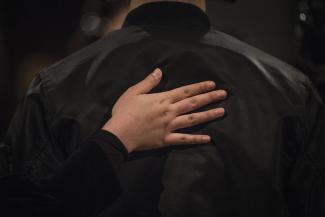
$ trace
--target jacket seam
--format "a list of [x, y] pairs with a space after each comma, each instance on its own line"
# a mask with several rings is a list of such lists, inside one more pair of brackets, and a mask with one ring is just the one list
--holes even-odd
[[[44, 114], [45, 122], [47, 125], [47, 129], [49, 137], [52, 138], [53, 136], [50, 129], [50, 124], [53, 119], [53, 117], [50, 111], [50, 104], [48, 100], [47, 91], [45, 87], [45, 82], [42, 78], [41, 73], [46, 70], [42, 70], [38, 75], [38, 76], [40, 80], [40, 99], [43, 104], [44, 108]], [[40, 147], [37, 152], [32, 159], [28, 162], [26, 162], [27, 170], [30, 174], [28, 175], [33, 175], [34, 173], [34, 169], [42, 155], [47, 151], [45, 146], [54, 141], [50, 141], [47, 139], [42, 137], [41, 139], [40, 137]]]

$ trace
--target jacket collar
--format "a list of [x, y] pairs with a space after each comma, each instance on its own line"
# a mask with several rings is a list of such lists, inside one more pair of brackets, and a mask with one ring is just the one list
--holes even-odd
[[141, 6], [131, 11], [128, 15], [123, 26], [123, 27], [132, 26], [146, 26], [150, 25], [161, 26], [165, 26], [181, 28], [192, 29], [204, 29], [209, 30], [211, 27], [210, 21], [207, 15], [199, 8], [191, 4], [182, 3], [178, 2], [166, 2], [160, 2], [148, 3]]

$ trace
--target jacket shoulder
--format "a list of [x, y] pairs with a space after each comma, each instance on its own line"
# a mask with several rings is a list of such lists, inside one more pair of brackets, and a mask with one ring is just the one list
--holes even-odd
[[300, 71], [294, 67], [275, 57], [248, 44], [243, 42], [236, 38], [225, 33], [214, 30], [211, 30], [204, 38], [204, 43], [224, 48], [231, 51], [236, 53], [246, 58], [257, 67], [258, 67], [260, 71], [266, 74], [269, 79], [274, 79], [281, 76], [281, 80], [285, 81], [291, 84], [295, 88], [299, 89], [303, 86], [310, 85], [311, 83], [308, 77]]
[[104, 58], [110, 53], [121, 46], [130, 43], [135, 43], [147, 35], [138, 27], [129, 27], [116, 31], [115, 31], [93, 43], [71, 55], [52, 65], [44, 69], [40, 72], [40, 76], [46, 89], [50, 90], [59, 84], [63, 81], [72, 76], [83, 72], [87, 73], [95, 69], [96, 62]]

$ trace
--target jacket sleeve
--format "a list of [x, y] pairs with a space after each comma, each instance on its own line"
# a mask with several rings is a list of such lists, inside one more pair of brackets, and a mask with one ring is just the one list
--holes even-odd
[[88, 140], [85, 146], [74, 153], [71, 157], [58, 171], [48, 178], [41, 180], [39, 185], [42, 191], [54, 197], [60, 206], [62, 211], [61, 216], [73, 216], [78, 217], [85, 216], [94, 216], [100, 213], [106, 207], [117, 199], [121, 192], [120, 184], [117, 177], [117, 173], [121, 164], [126, 160], [127, 152], [120, 140], [112, 134], [104, 131], [99, 131]]
[[302, 123], [301, 132], [303, 135], [302, 147], [299, 153], [289, 176], [288, 186], [286, 192], [288, 205], [290, 210], [289, 211], [293, 217], [320, 217], [325, 216], [325, 112], [324, 105], [316, 90], [315, 91], [311, 86], [305, 106], [306, 107]]
[[[120, 190], [115, 171], [118, 167], [121, 161], [121, 154], [114, 151], [119, 144], [118, 139], [112, 135], [105, 135], [104, 137], [102, 132], [86, 144], [75, 150], [68, 156], [64, 154], [60, 147], [56, 142], [50, 130], [51, 114], [46, 98], [46, 93], [44, 93], [42, 81], [40, 77], [36, 77], [30, 86], [26, 95], [20, 104], [12, 121], [5, 141], [5, 145], [9, 150], [11, 173], [21, 177], [42, 190], [41, 197], [47, 195], [59, 204], [65, 212], [71, 214], [68, 216], [90, 216], [90, 213], [96, 212], [109, 202], [118, 196]], [[47, 201], [42, 199], [36, 193], [36, 197], [35, 207], [40, 207], [40, 202]], [[35, 195], [33, 189], [31, 193], [27, 193], [28, 196]], [[104, 150], [103, 144], [108, 144]], [[113, 147], [113, 149], [107, 149], [107, 147]], [[24, 201], [34, 201], [28, 199]], [[48, 203], [53, 205], [53, 201]]]
[[117, 169], [126, 158], [127, 152], [120, 140], [112, 134], [104, 131], [99, 131], [90, 138], [82, 148], [76, 152], [54, 174], [48, 177], [32, 181], [24, 177], [17, 175], [10, 176], [0, 179], [0, 189], [1, 193], [0, 197], [2, 213], [5, 210], [13, 216], [67, 216], [71, 217], [94, 216], [98, 214], [111, 203], [116, 200], [121, 191], [117, 176]]
[[[43, 93], [43, 86], [40, 76], [37, 76], [31, 84], [26, 94], [19, 104], [7, 132], [5, 140], [5, 144], [8, 148], [10, 156], [11, 172], [22, 174], [31, 178], [34, 176], [39, 177], [45, 175], [42, 171], [51, 171], [57, 166], [62, 159], [59, 152], [54, 153], [48, 150], [55, 148], [54, 141], [49, 129], [49, 123], [50, 115], [47, 107], [46, 98]], [[48, 159], [45, 161], [41, 159]]]

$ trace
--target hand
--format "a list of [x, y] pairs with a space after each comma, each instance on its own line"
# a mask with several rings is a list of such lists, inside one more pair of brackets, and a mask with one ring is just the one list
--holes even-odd
[[155, 71], [142, 81], [128, 89], [119, 99], [114, 106], [112, 112], [112, 118], [106, 123], [102, 129], [110, 132], [117, 136], [122, 141], [129, 152], [135, 151], [161, 148], [173, 145], [177, 145], [202, 144], [207, 143], [212, 139], [206, 135], [196, 135], [173, 133], [177, 130], [208, 122], [224, 116], [225, 112], [223, 108], [214, 109], [200, 113], [186, 114], [213, 102], [221, 101], [227, 97], [227, 93], [223, 90], [213, 91], [216, 87], [215, 83], [211, 81], [203, 82], [182, 87], [169, 91], [161, 93], [147, 94], [160, 83], [162, 77], [162, 73], [160, 69], [156, 69]]

